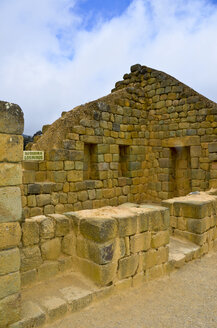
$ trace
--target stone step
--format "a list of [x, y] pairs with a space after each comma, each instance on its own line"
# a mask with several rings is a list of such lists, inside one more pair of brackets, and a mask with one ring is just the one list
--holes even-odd
[[200, 247], [197, 245], [187, 240], [176, 238], [178, 237], [170, 237], [169, 250], [169, 263], [172, 269], [180, 268], [182, 266], [187, 262], [188, 262], [199, 257], [200, 255]]
[[[31, 328], [42, 327], [66, 316], [73, 312], [81, 310], [92, 303], [92, 302], [131, 286], [131, 284], [123, 284], [100, 288], [96, 287], [93, 282], [89, 280], [80, 273], [68, 271], [62, 275], [34, 285], [30, 287], [26, 287], [22, 289], [22, 311], [21, 320], [9, 326], [9, 328]], [[181, 267], [187, 262], [199, 257], [200, 255], [200, 247], [191, 242], [174, 237], [171, 237], [169, 247], [169, 262], [170, 272]], [[125, 282], [129, 281], [125, 278]]]
[[60, 319], [71, 313], [82, 309], [89, 305], [92, 301], [103, 297], [112, 291], [112, 287], [99, 288], [85, 278], [79, 273], [73, 272], [69, 272], [59, 277], [54, 278], [31, 287], [25, 288], [22, 291], [22, 307], [21, 320], [9, 326], [9, 328], [30, 328], [41, 327], [56, 320]]

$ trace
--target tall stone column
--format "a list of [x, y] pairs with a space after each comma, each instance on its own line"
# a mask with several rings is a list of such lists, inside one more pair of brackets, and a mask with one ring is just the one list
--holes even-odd
[[22, 183], [22, 170], [21, 165], [23, 150], [23, 139], [22, 135], [24, 124], [23, 113], [19, 106], [6, 102], [0, 101], [0, 328], [6, 327], [11, 323], [18, 321], [20, 318], [20, 254], [18, 246], [20, 242], [21, 234], [20, 222], [22, 210], [21, 201], [21, 192], [19, 187]]

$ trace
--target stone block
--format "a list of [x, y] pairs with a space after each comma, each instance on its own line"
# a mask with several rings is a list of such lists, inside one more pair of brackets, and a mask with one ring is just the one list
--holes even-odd
[[51, 204], [51, 195], [49, 194], [39, 194], [41, 195], [37, 195], [36, 198], [37, 206], [41, 207], [46, 205]]
[[193, 157], [200, 157], [202, 152], [201, 146], [191, 146], [190, 149], [190, 156]]
[[145, 251], [149, 249], [151, 245], [151, 232], [145, 232], [143, 233], [137, 234], [130, 237], [130, 249], [132, 253], [137, 253], [141, 251]]
[[114, 281], [116, 275], [117, 267], [117, 263], [116, 261], [103, 265], [99, 265], [91, 261], [85, 259], [79, 258], [77, 258], [77, 264], [79, 271], [80, 271], [87, 277], [93, 281], [99, 286], [106, 286]]
[[210, 228], [210, 220], [207, 218], [203, 218], [205, 219], [199, 219], [201, 220], [195, 219], [187, 219], [187, 230], [190, 232], [196, 233], [200, 234], [205, 232], [206, 231]]
[[18, 272], [14, 272], [16, 273], [12, 273], [2, 276], [0, 276], [0, 300], [3, 298], [8, 296], [19, 292], [20, 290], [20, 273]]
[[0, 251], [0, 276], [3, 275], [5, 275], [9, 273], [19, 271], [20, 267], [20, 253], [18, 248], [14, 248], [9, 250]]
[[0, 134], [0, 162], [18, 162], [22, 161], [23, 157], [23, 138], [22, 136], [14, 135]]
[[41, 185], [37, 183], [32, 183], [34, 184], [28, 184], [28, 194], [33, 194], [31, 195], [40, 194], [41, 190]]
[[48, 297], [41, 302], [41, 304], [48, 316], [50, 321], [56, 320], [57, 319], [63, 316], [67, 311], [67, 302], [62, 299], [54, 296], [52, 297]]
[[55, 226], [54, 222], [51, 218], [47, 218], [43, 216], [42, 215], [42, 219], [40, 223], [40, 237], [44, 239], [46, 239], [53, 238], [55, 234]]
[[37, 276], [37, 270], [35, 269], [31, 270], [25, 272], [21, 272], [21, 287], [29, 285], [36, 282]]
[[41, 280], [45, 280], [49, 279], [53, 277], [59, 272], [58, 267], [58, 262], [54, 262], [48, 261], [50, 262], [44, 262], [38, 269], [38, 279]]
[[71, 312], [77, 311], [80, 310], [90, 304], [92, 300], [92, 292], [88, 290], [83, 289], [78, 287], [68, 287], [60, 289], [60, 292], [68, 304]]
[[21, 109], [18, 105], [14, 104], [8, 102], [0, 101], [0, 114], [1, 118], [0, 125], [0, 133], [11, 134], [21, 135], [23, 132], [24, 124], [24, 120], [23, 113]]
[[117, 232], [117, 224], [116, 220], [112, 219], [102, 218], [99, 218], [95, 219], [83, 219], [80, 224], [80, 231], [83, 236], [89, 239], [93, 240], [97, 242], [105, 242], [112, 239], [116, 236]]
[[135, 274], [138, 267], [139, 261], [139, 256], [137, 255], [130, 255], [132, 256], [125, 257], [119, 260], [118, 276], [120, 280], [134, 275]]
[[8, 325], [18, 321], [20, 318], [20, 307], [21, 299], [20, 294], [13, 294], [15, 295], [11, 295], [1, 300], [0, 301], [0, 328], [4, 328], [9, 326]]
[[63, 272], [67, 270], [71, 270], [73, 266], [73, 258], [70, 256], [64, 256], [63, 258], [63, 256], [58, 259], [58, 268], [60, 272]]
[[217, 142], [211, 142], [213, 143], [209, 143], [208, 146], [209, 153], [217, 153]]
[[41, 245], [41, 249], [42, 257], [44, 260], [55, 260], [60, 256], [61, 250], [61, 243], [59, 238], [56, 238], [49, 240], [45, 242]]
[[157, 233], [152, 235], [151, 244], [152, 248], [158, 248], [162, 246], [167, 245], [169, 242], [169, 231], [159, 231], [161, 232], [157, 232]]
[[153, 249], [151, 249], [149, 250], [142, 255], [143, 257], [143, 269], [146, 270], [156, 265], [157, 261], [157, 251]]
[[26, 222], [22, 224], [22, 237], [23, 245], [26, 246], [37, 244], [39, 241], [39, 226], [37, 222], [36, 221], [26, 220]]
[[137, 230], [137, 225], [138, 223], [137, 216], [130, 213], [129, 214], [125, 214], [121, 215], [122, 214], [116, 215], [112, 215], [112, 217], [116, 219], [118, 223], [119, 236], [122, 237], [123, 237], [135, 234]]
[[19, 223], [15, 222], [16, 223], [0, 223], [0, 249], [5, 249], [14, 247], [18, 245], [20, 241], [21, 235], [21, 231]]
[[98, 264], [105, 264], [110, 262], [114, 260], [115, 256], [117, 258], [116, 254], [117, 254], [118, 247], [116, 247], [116, 242], [115, 240], [107, 242], [108, 243], [102, 244], [96, 243], [90, 240], [87, 240], [83, 238], [78, 238], [76, 248], [77, 246], [77, 255], [84, 258], [88, 259]]
[[22, 248], [21, 251], [21, 272], [32, 270], [39, 267], [42, 263], [43, 262], [42, 259], [40, 250], [38, 246], [33, 246], [31, 247]]
[[0, 163], [0, 186], [12, 186], [21, 185], [22, 183], [22, 169], [21, 164], [5, 163]]
[[205, 217], [206, 216], [210, 206], [209, 202], [197, 201], [192, 201], [187, 201], [186, 202], [182, 201], [178, 202], [174, 202], [174, 206], [173, 204], [174, 210], [174, 214], [177, 216], [182, 216], [188, 218], [201, 219]]
[[16, 187], [6, 187], [4, 188], [0, 188], [0, 209], [1, 207], [0, 216], [0, 223], [2, 222], [6, 222], [17, 221], [21, 219], [22, 210], [21, 201], [21, 193], [20, 188]]
[[11, 325], [10, 324], [10, 328], [33, 328], [40, 327], [45, 323], [46, 317], [45, 313], [42, 310], [37, 304], [32, 302], [33, 301], [25, 301], [23, 305], [22, 318], [21, 320]]
[[69, 182], [73, 182], [82, 181], [83, 179], [83, 171], [79, 171], [74, 170], [70, 171], [67, 174], [67, 181]]
[[70, 229], [70, 224], [69, 220], [66, 216], [59, 214], [52, 214], [48, 216], [55, 220], [56, 224], [55, 225], [55, 235], [61, 237], [59, 236], [64, 236], [69, 233]]
[[150, 280], [155, 279], [160, 277], [165, 273], [164, 268], [164, 266], [162, 265], [157, 265], [153, 267], [146, 271], [146, 276], [148, 280]]

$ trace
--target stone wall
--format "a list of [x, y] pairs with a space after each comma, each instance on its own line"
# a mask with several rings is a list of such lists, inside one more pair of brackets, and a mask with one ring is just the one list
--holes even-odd
[[19, 106], [1, 101], [0, 102], [0, 327], [4, 328], [19, 319], [20, 315], [20, 253], [18, 248], [20, 241], [21, 234], [20, 223], [22, 210], [21, 203], [21, 199], [20, 186], [22, 182], [22, 171], [21, 166], [23, 146], [23, 139], [21, 135], [23, 131], [23, 114]]
[[22, 286], [48, 279], [59, 273], [69, 269], [81, 272], [98, 285], [105, 286], [121, 283], [127, 283], [136, 282], [156, 277], [166, 273], [168, 263], [169, 223], [169, 210], [163, 207], [148, 205], [125, 204], [118, 207], [105, 207], [95, 210], [86, 210], [61, 214], [53, 214], [45, 216], [38, 216], [26, 219], [22, 226], [21, 268]]
[[21, 257], [21, 285], [24, 287], [37, 282], [48, 279], [58, 274], [70, 269], [73, 269], [73, 258], [75, 255], [75, 236], [72, 223], [70, 219], [67, 216], [59, 214], [52, 214], [46, 216], [42, 215], [29, 218], [22, 223], [22, 235], [20, 247]]
[[185, 238], [200, 246], [200, 251], [202, 255], [207, 253], [214, 248], [216, 251], [217, 247], [217, 195], [216, 197], [217, 191], [212, 189], [210, 192], [197, 192], [192, 194], [185, 197], [181, 197], [168, 200], [164, 201], [163, 205], [168, 207], [170, 210], [170, 220], [171, 234], [183, 238]]
[[127, 202], [134, 202], [139, 203], [149, 200], [157, 202], [177, 196], [184, 196], [191, 191], [206, 190], [217, 185], [216, 170], [217, 151], [216, 144], [217, 122], [217, 105], [165, 73], [160, 72], [144, 66], [136, 65], [131, 67], [131, 74], [124, 74], [124, 80], [117, 83], [111, 94], [93, 102], [83, 105], [63, 114], [57, 121], [43, 129], [43, 135], [36, 138], [32, 146], [32, 150], [45, 150], [45, 161], [37, 163], [24, 163], [22, 196], [23, 200], [24, 216], [29, 217], [35, 215], [58, 213], [110, 206], [115, 206]]

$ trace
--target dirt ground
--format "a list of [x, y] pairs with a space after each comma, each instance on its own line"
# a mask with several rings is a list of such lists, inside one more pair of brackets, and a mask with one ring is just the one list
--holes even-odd
[[132, 288], [118, 294], [97, 302], [82, 311], [73, 314], [47, 327], [52, 328], [202, 328], [217, 328], [217, 253], [212, 253], [200, 259], [189, 263], [169, 276], [145, 284], [138, 288]]

